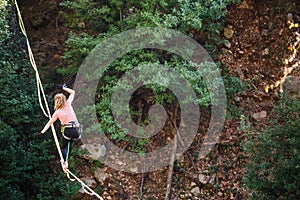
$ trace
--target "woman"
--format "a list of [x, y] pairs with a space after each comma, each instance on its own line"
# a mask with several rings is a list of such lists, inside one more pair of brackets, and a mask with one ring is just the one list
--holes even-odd
[[63, 158], [62, 162], [63, 170], [66, 172], [68, 168], [68, 155], [70, 154], [72, 146], [73, 139], [78, 139], [79, 135], [77, 129], [79, 125], [76, 115], [71, 104], [73, 100], [75, 95], [75, 91], [61, 84], [57, 87], [69, 93], [70, 94], [67, 100], [65, 95], [61, 93], [55, 95], [54, 100], [54, 107], [55, 111], [52, 117], [48, 122], [43, 129], [39, 134], [40, 135], [44, 134], [53, 123], [58, 119], [60, 120], [62, 127], [62, 133], [63, 137], [61, 147]]

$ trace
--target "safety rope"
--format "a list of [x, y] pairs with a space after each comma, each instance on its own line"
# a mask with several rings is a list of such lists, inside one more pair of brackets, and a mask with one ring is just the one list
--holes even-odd
[[[37, 90], [39, 102], [41, 108], [45, 116], [51, 119], [51, 115], [50, 111], [46, 97], [43, 87], [35, 61], [31, 48], [24, 24], [22, 18], [17, 1], [18, 0], [15, 0], [15, 4], [18, 16], [19, 25], [22, 32], [25, 37], [29, 56], [30, 62], [36, 74]], [[82, 185], [82, 189], [88, 194], [90, 195], [94, 195], [98, 198], [102, 200], [104, 199], [95, 192], [81, 180], [68, 169], [66, 169], [67, 176], [71, 181], [75, 181], [76, 180]], [[60, 160], [62, 161], [64, 160], [56, 133], [55, 129], [53, 124], [52, 123], [51, 128], [56, 146], [60, 157]], [[65, 163], [61, 162], [62, 167], [64, 170], [64, 164]], [[43, 101], [44, 101], [44, 103], [46, 107], [46, 110], [43, 105]], [[70, 177], [72, 176], [73, 178]]]

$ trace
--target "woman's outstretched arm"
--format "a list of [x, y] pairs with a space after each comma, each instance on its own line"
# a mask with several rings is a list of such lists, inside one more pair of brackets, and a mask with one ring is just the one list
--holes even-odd
[[56, 117], [52, 117], [44, 127], [42, 131], [41, 130], [40, 134], [44, 134], [49, 128], [56, 120], [57, 118]]

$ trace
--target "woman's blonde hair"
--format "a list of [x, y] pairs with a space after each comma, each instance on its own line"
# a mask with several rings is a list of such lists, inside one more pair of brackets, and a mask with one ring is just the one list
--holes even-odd
[[66, 98], [64, 94], [60, 93], [58, 94], [56, 94], [54, 98], [54, 109], [56, 110], [61, 109], [65, 106]]

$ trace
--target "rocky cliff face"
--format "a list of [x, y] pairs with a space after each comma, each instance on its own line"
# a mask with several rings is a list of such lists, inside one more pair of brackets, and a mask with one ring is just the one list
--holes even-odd
[[62, 78], [57, 74], [56, 69], [63, 66], [62, 54], [63, 55], [65, 46], [64, 45], [66, 39], [68, 35], [68, 30], [62, 25], [63, 23], [62, 18], [60, 13], [62, 9], [59, 5], [60, 0], [30, 0], [26, 1], [19, 1], [21, 12], [26, 29], [30, 42], [31, 46], [37, 65], [42, 73], [41, 74], [44, 83], [49, 83], [54, 81], [61, 82], [59, 79]]

